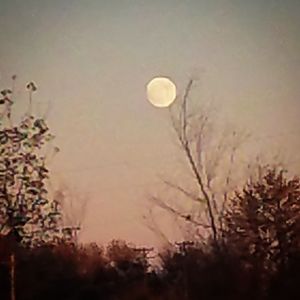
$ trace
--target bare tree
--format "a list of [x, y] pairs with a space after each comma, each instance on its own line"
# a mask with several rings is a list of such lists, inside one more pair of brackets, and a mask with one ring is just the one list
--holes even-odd
[[[207, 107], [203, 104], [200, 108], [191, 101], [191, 92], [194, 85], [194, 81], [190, 80], [185, 89], [182, 99], [177, 99], [177, 103], [170, 109], [172, 125], [175, 131], [180, 150], [184, 157], [191, 176], [189, 186], [186, 188], [186, 182], [182, 181], [179, 183], [163, 179], [164, 184], [171, 190], [175, 191], [175, 196], [170, 201], [165, 198], [167, 197], [151, 196], [150, 199], [152, 203], [183, 221], [185, 228], [192, 228], [189, 234], [194, 234], [198, 237], [203, 238], [208, 231], [216, 245], [223, 225], [223, 216], [225, 209], [229, 191], [231, 191], [237, 182], [237, 176], [234, 171], [235, 162], [238, 157], [238, 151], [248, 137], [248, 135], [226, 127], [221, 128], [216, 125], [218, 120], [213, 118], [213, 111], [211, 106]], [[187, 211], [188, 202], [192, 204], [191, 209]], [[180, 206], [178, 203], [180, 197], [183, 201]], [[159, 232], [157, 225], [154, 231]]]

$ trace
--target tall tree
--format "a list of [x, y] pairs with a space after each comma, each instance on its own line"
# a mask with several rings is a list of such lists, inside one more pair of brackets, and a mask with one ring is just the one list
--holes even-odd
[[63, 240], [71, 240], [73, 231], [72, 228], [64, 228], [62, 225], [62, 213], [59, 202], [54, 199], [50, 199], [46, 183], [49, 176], [49, 171], [46, 164], [46, 156], [42, 154], [42, 150], [47, 143], [55, 137], [50, 132], [45, 120], [37, 117], [32, 114], [32, 95], [37, 89], [35, 84], [31, 82], [26, 86], [29, 94], [29, 104], [27, 112], [20, 122], [15, 125], [12, 119], [11, 110], [14, 103], [13, 98], [13, 88], [16, 77], [14, 75], [12, 89], [6, 89], [1, 91], [0, 105], [2, 106], [2, 112], [0, 120], [0, 232], [2, 235], [12, 231], [18, 235], [21, 244], [28, 246], [37, 246], [46, 243], [56, 243]]
[[[151, 199], [153, 203], [162, 209], [170, 213], [179, 220], [183, 221], [183, 229], [188, 231], [186, 239], [199, 240], [204, 240], [204, 236], [208, 233], [216, 245], [222, 228], [223, 212], [228, 198], [228, 194], [237, 181], [238, 172], [234, 172], [235, 158], [240, 147], [247, 137], [247, 135], [237, 132], [225, 126], [221, 127], [217, 125], [217, 118], [212, 118], [212, 108], [202, 102], [199, 108], [199, 101], [192, 101], [191, 93], [195, 83], [194, 80], [189, 80], [182, 97], [171, 107], [171, 115], [172, 127], [174, 129], [179, 148], [184, 159], [184, 163], [190, 176], [186, 182], [180, 178], [178, 183], [168, 180], [163, 181], [169, 189], [176, 192], [169, 201], [166, 197], [152, 196]], [[152, 221], [149, 227], [154, 231], [159, 232], [159, 227]]]

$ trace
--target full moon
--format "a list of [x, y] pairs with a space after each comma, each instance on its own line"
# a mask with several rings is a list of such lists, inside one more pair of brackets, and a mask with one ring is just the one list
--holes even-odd
[[169, 79], [165, 77], [154, 77], [147, 85], [147, 97], [151, 104], [157, 107], [167, 107], [175, 100], [176, 96], [176, 87], [174, 83]]

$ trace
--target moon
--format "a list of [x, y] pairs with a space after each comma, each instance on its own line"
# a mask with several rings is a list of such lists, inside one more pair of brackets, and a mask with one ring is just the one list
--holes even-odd
[[169, 78], [165, 77], [154, 77], [147, 85], [147, 97], [150, 103], [155, 106], [158, 107], [167, 107], [172, 104], [176, 97], [176, 86]]

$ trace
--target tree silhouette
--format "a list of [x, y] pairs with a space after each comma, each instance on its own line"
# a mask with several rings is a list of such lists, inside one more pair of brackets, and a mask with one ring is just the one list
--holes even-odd
[[[223, 215], [229, 194], [237, 183], [239, 175], [236, 171], [236, 159], [239, 153], [239, 149], [249, 136], [223, 125], [218, 125], [216, 116], [213, 116], [211, 104], [203, 103], [199, 106], [200, 100], [194, 101], [191, 96], [195, 82], [192, 78], [188, 83], [182, 95], [170, 109], [172, 125], [177, 143], [183, 158], [187, 179], [182, 176], [184, 172], [176, 180], [163, 180], [170, 192], [175, 192], [169, 196], [153, 196], [149, 199], [155, 205], [174, 216], [183, 230], [184, 238], [194, 241], [204, 240], [209, 235], [217, 248], [223, 224]], [[152, 210], [147, 218], [150, 222], [148, 227], [166, 240], [165, 236], [160, 232], [160, 228], [155, 224]]]
[[[37, 89], [34, 83], [31, 82], [26, 86], [29, 93], [29, 104], [28, 111], [18, 124], [13, 125], [11, 114], [11, 110], [13, 103], [13, 89], [6, 89], [1, 91], [2, 98], [0, 102], [3, 111], [0, 120], [0, 229], [0, 233], [4, 235], [12, 231], [18, 235], [20, 243], [27, 246], [37, 246], [46, 243], [56, 243], [60, 241], [72, 238], [72, 228], [62, 228], [62, 213], [59, 202], [54, 199], [51, 200], [48, 192], [46, 183], [49, 176], [49, 171], [46, 165], [46, 156], [41, 154], [44, 146], [55, 137], [49, 132], [49, 129], [44, 119], [36, 117], [32, 114], [32, 95]], [[13, 84], [16, 78], [14, 75]]]
[[283, 272], [300, 250], [300, 182], [298, 178], [286, 179], [283, 171], [278, 171], [274, 169], [268, 169], [260, 181], [248, 184], [244, 189], [242, 193], [237, 193], [231, 201], [225, 216], [226, 229], [224, 235], [229, 248], [241, 258], [244, 260], [246, 266], [253, 269], [256, 273], [266, 277], [279, 272]]
[[114, 267], [122, 272], [133, 274], [142, 274], [146, 272], [149, 266], [148, 264], [147, 255], [154, 249], [150, 248], [137, 248], [133, 246], [128, 245], [125, 241], [119, 240], [114, 240], [107, 246], [107, 257]]

